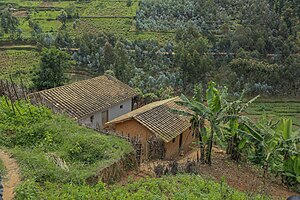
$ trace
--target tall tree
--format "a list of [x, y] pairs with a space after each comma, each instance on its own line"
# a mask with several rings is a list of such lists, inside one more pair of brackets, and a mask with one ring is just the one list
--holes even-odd
[[122, 81], [124, 82], [128, 82], [129, 81], [131, 77], [130, 74], [132, 70], [131, 71], [128, 64], [129, 56], [128, 58], [128, 53], [126, 49], [124, 44], [122, 42], [118, 41], [114, 49], [115, 61], [114, 68], [114, 72], [117, 78]]
[[112, 66], [115, 62], [115, 54], [114, 54], [112, 45], [108, 42], [106, 42], [104, 48], [103, 47], [104, 55], [104, 60], [105, 70], [111, 69]]
[[13, 34], [12, 35], [17, 31], [17, 26], [18, 28], [19, 23], [18, 19], [10, 13], [8, 9], [4, 9], [4, 10], [0, 12], [1, 21], [0, 28], [0, 32], [9, 33]]
[[47, 89], [63, 85], [67, 80], [67, 79], [64, 73], [69, 67], [70, 65], [68, 59], [70, 58], [69, 54], [66, 53], [55, 48], [46, 49], [44, 48], [42, 52], [42, 54], [40, 68], [37, 72], [35, 77], [33, 79], [34, 87], [39, 90]]

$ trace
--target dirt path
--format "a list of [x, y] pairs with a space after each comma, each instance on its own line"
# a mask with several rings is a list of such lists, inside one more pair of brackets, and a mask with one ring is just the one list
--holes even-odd
[[5, 177], [3, 177], [3, 199], [6, 200], [12, 200], [14, 197], [14, 190], [19, 182], [20, 182], [19, 170], [18, 165], [15, 159], [11, 158], [11, 156], [2, 150], [0, 150], [0, 159], [2, 160], [7, 172]]

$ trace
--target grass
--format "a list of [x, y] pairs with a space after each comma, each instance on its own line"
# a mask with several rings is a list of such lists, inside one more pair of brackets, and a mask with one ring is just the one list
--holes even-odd
[[41, 185], [47, 183], [56, 185], [65, 184], [74, 184], [79, 186], [85, 183], [91, 177], [97, 176], [102, 169], [118, 161], [133, 151], [132, 147], [128, 142], [112, 136], [103, 135], [79, 125], [74, 121], [65, 116], [52, 114], [47, 108], [37, 107], [19, 101], [15, 105], [21, 114], [13, 112], [10, 106], [9, 107], [2, 97], [0, 99], [0, 146], [12, 154], [17, 161], [21, 169], [21, 173], [22, 181], [33, 181]]
[[81, 11], [81, 16], [117, 16], [122, 17], [120, 16], [132, 17], [136, 15], [136, 11], [138, 8], [138, 0], [133, 0], [131, 6], [127, 6], [127, 1], [91, 1], [93, 2], [87, 4], [83, 4], [83, 7]]
[[119, 36], [121, 36], [125, 34], [130, 31], [132, 25], [132, 21], [131, 19], [117, 18], [105, 18], [89, 19], [85, 18], [87, 19], [81, 19], [76, 27], [77, 27], [73, 32], [74, 35], [82, 34], [87, 32], [92, 33], [106, 32], [110, 32], [114, 33]]
[[59, 15], [62, 12], [60, 11], [39, 11], [37, 12], [33, 11], [30, 15], [31, 18], [34, 19], [56, 19]]
[[53, 200], [58, 199], [96, 199], [111, 200], [115, 199], [130, 200], [132, 199], [137, 200], [153, 200], [157, 199], [164, 200], [171, 199], [178, 200], [187, 199], [185, 200], [201, 199], [222, 200], [220, 199], [243, 200], [259, 200], [268, 199], [267, 197], [240, 192], [227, 186], [225, 182], [217, 183], [212, 180], [208, 180], [196, 175], [192, 175], [182, 174], [183, 175], [171, 176], [167, 176], [160, 178], [149, 178], [133, 182], [125, 186], [115, 186], [108, 188], [102, 182], [94, 186], [75, 186], [71, 184], [65, 184], [62, 186], [46, 183], [45, 186], [46, 190], [42, 189], [39, 185], [31, 181], [26, 183], [21, 187], [18, 188], [17, 193], [18, 194], [17, 199], [21, 199], [27, 196], [19, 194], [25, 193], [33, 198], [31, 199], [49, 199]]

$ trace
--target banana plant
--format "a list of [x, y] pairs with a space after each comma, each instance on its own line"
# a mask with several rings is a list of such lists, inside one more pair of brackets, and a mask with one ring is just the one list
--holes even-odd
[[293, 124], [291, 119], [282, 119], [282, 120], [277, 129], [280, 135], [281, 139], [281, 141], [278, 150], [283, 156], [283, 167], [282, 171], [283, 181], [292, 186], [298, 184], [299, 186], [300, 182], [300, 130], [297, 131], [293, 131], [292, 124]]
[[227, 102], [225, 98], [227, 94], [226, 89], [220, 91], [216, 88], [216, 84], [214, 82], [210, 82], [207, 88], [205, 98], [206, 96], [206, 104], [204, 101], [200, 101], [199, 98], [194, 98], [190, 100], [185, 96], [181, 94], [181, 101], [178, 101], [177, 103], [188, 108], [191, 112], [186, 112], [182, 111], [182, 113], [186, 115], [190, 115], [194, 121], [200, 122], [200, 120], [208, 122], [208, 126], [200, 126], [199, 130], [201, 133], [202, 139], [201, 143], [206, 142], [206, 149], [205, 162], [211, 165], [211, 160], [212, 148], [215, 135], [217, 133], [218, 137], [224, 139], [224, 131], [226, 131], [223, 124], [228, 122], [231, 119], [237, 119], [239, 115], [234, 115], [228, 111], [232, 110], [232, 104]]
[[264, 161], [264, 178], [271, 164], [272, 165], [272, 169], [278, 173], [281, 173], [283, 177], [283, 182], [284, 182], [291, 186], [299, 185], [300, 181], [300, 131], [293, 131], [292, 126], [292, 119], [282, 119], [278, 125], [278, 123], [266, 122], [266, 118], [264, 116], [261, 121], [254, 125], [248, 128], [252, 131], [253, 138], [259, 142], [262, 147], [262, 154]]

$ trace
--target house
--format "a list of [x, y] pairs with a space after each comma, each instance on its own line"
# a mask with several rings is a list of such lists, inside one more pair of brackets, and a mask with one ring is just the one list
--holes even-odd
[[50, 89], [30, 94], [29, 96], [32, 101], [36, 100], [50, 108], [55, 112], [63, 112], [76, 119], [79, 123], [95, 129], [101, 129], [105, 123], [129, 112], [133, 110], [133, 101], [137, 94], [132, 88], [113, 77], [108, 75], [101, 76]]
[[124, 136], [132, 138], [140, 138], [142, 145], [142, 154], [141, 159], [146, 160], [162, 158], [171, 159], [183, 152], [189, 150], [192, 142], [196, 139], [196, 135], [191, 128], [191, 122], [190, 124], [191, 117], [180, 115], [179, 112], [174, 112], [174, 110], [187, 110], [185, 107], [177, 105], [175, 101], [180, 101], [180, 98], [176, 97], [170, 99], [154, 102], [144, 106], [112, 120], [105, 124], [105, 128], [106, 128]]

